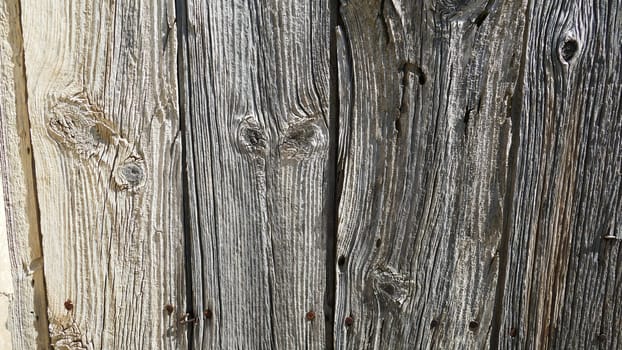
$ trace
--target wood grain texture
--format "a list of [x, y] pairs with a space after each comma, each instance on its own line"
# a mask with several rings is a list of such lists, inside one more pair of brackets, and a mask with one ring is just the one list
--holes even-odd
[[42, 256], [36, 187], [33, 164], [29, 117], [26, 105], [26, 79], [24, 67], [22, 32], [20, 17], [20, 9], [18, 1], [0, 1], [0, 73], [0, 172], [2, 191], [0, 210], [3, 210], [0, 231], [6, 232], [0, 247], [6, 244], [7, 254], [0, 250], [0, 268], [10, 272], [10, 281], [2, 279], [0, 289], [0, 320], [2, 328], [7, 327], [11, 339], [0, 339], [0, 348], [17, 350], [48, 349], [49, 345], [45, 284], [42, 266]]
[[[50, 342], [53, 347], [65, 349], [182, 349], [186, 347], [186, 327], [176, 321], [185, 308], [185, 277], [183, 259], [182, 201], [181, 188], [181, 137], [179, 129], [176, 64], [176, 44], [175, 27], [175, 10], [173, 1], [92, 1], [22, 0], [21, 4], [27, 81], [27, 106], [30, 119], [40, 217], [48, 306]], [[169, 316], [164, 309], [164, 304], [175, 304], [175, 312]]]
[[[191, 282], [192, 314], [199, 316], [193, 337], [193, 349], [325, 349], [324, 298], [326, 287], [327, 185], [329, 142], [328, 102], [329, 98], [329, 15], [327, 2], [309, 0], [227, 1], [191, 1], [187, 3], [187, 24], [182, 32], [185, 84], [186, 151], [189, 204], [188, 221], [191, 232], [192, 276]], [[211, 319], [201, 315], [206, 310], [212, 313]], [[315, 316], [311, 321], [306, 315], [311, 310]]]
[[508, 176], [512, 123], [510, 111], [520, 65], [524, 19], [516, 14], [524, 13], [525, 1], [448, 1], [352, 0], [340, 2], [341, 32], [338, 36], [341, 108], [338, 169], [341, 185], [339, 209], [335, 342], [336, 349], [467, 349], [488, 347], [494, 311], [499, 264], [499, 246], [503, 233], [504, 201]]
[[[509, 254], [503, 301], [499, 310], [503, 312], [498, 342], [501, 348], [564, 349], [622, 349], [622, 203], [622, 50], [622, 1], [560, 1], [532, 1], [525, 16], [528, 20], [524, 68], [522, 106], [518, 114], [517, 164], [508, 245]], [[503, 334], [510, 329], [517, 336], [509, 339]]]

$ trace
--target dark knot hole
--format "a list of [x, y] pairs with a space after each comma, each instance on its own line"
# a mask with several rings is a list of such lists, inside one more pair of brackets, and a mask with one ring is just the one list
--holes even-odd
[[577, 41], [573, 39], [568, 39], [570, 40], [565, 41], [561, 49], [561, 53], [562, 59], [566, 62], [568, 62], [572, 60], [575, 56], [578, 50], [579, 46]]

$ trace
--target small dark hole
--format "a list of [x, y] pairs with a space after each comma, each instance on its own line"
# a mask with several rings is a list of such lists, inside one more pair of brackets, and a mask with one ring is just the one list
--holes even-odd
[[517, 328], [513, 327], [511, 329], [510, 327], [509, 333], [510, 337], [514, 338], [515, 337], [518, 335], [518, 331]]
[[471, 321], [469, 324], [469, 329], [472, 331], [474, 331], [478, 329], [479, 325], [480, 324], [476, 321]]
[[349, 317], [346, 317], [344, 322], [347, 327], [353, 326], [352, 325], [354, 321], [352, 316], [347, 316]]
[[345, 256], [341, 255], [341, 257], [340, 255], [337, 262], [340, 267], [341, 267], [345, 264], [346, 260]]
[[381, 239], [377, 239], [375, 243], [375, 245], [378, 249], [381, 245], [382, 243], [382, 240]]
[[561, 52], [562, 57], [565, 62], [568, 62], [574, 58], [576, 53], [578, 50], [578, 44], [576, 40], [572, 39], [570, 39], [564, 43], [562, 47]]
[[426, 76], [422, 69], [420, 67], [416, 67], [415, 71], [418, 77], [418, 81], [420, 85], [424, 85], [426, 82]]
[[597, 340], [599, 343], [603, 343], [607, 341], [606, 335], [601, 333], [597, 336]]
[[437, 327], [438, 327], [439, 323], [438, 321], [434, 319], [434, 321], [433, 319], [430, 323], [430, 328], [433, 329]]

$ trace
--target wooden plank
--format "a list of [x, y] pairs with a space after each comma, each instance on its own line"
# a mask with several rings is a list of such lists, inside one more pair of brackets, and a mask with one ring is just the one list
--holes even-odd
[[26, 104], [26, 87], [19, 1], [0, 1], [0, 188], [0, 268], [2, 274], [0, 284], [0, 348], [17, 350], [48, 349], [49, 345], [47, 326], [45, 284], [42, 266], [42, 255], [38, 217], [38, 205], [35, 193], [35, 183], [31, 149], [30, 126]]
[[[621, 73], [622, 61], [622, 1], [570, 1], [532, 1], [525, 16], [529, 20], [525, 55], [522, 106], [517, 117], [518, 127], [516, 181], [514, 186], [508, 246], [509, 255], [498, 342], [501, 348], [604, 349], [622, 348], [622, 178], [622, 77]], [[508, 331], [516, 336], [512, 339], [502, 335]]]
[[193, 349], [285, 349], [304, 348], [323, 349], [325, 345], [324, 303], [326, 271], [327, 203], [327, 180], [329, 148], [329, 14], [326, 2], [310, 0], [284, 1], [191, 1], [187, 2], [187, 23], [182, 32], [184, 40], [185, 106], [189, 204], [188, 222], [192, 237], [192, 314], [200, 317], [193, 336]]
[[524, 13], [525, 1], [438, 1], [352, 0], [341, 2], [341, 34], [338, 38], [341, 97], [339, 164], [341, 191], [339, 209], [335, 342], [337, 349], [467, 349], [488, 347], [493, 319], [499, 263], [499, 244], [503, 235], [504, 201], [507, 182], [512, 124], [510, 111], [520, 65], [524, 20], [519, 14]]
[[[186, 347], [186, 327], [176, 321], [185, 308], [181, 179], [181, 135], [179, 129], [176, 60], [175, 16], [174, 1], [95, 1], [21, 0], [28, 99], [40, 216], [51, 345], [57, 348], [87, 349], [182, 349]], [[175, 306], [175, 312], [170, 316], [164, 308], [169, 303]]]

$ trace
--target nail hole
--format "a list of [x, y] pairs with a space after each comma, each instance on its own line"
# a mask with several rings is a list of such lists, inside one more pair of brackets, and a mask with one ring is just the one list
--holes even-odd
[[375, 243], [375, 245], [378, 249], [381, 245], [382, 243], [382, 240], [381, 239], [377, 239]]
[[562, 47], [561, 51], [561, 55], [564, 61], [567, 62], [571, 61], [575, 56], [575, 55], [578, 50], [578, 45], [577, 41], [573, 39], [568, 39], [570, 40], [565, 41]]
[[479, 325], [480, 324], [476, 321], [471, 321], [469, 324], [469, 329], [472, 331], [476, 331], [478, 329]]
[[599, 343], [603, 343], [607, 341], [606, 335], [601, 333], [597, 337], [597, 339]]
[[340, 255], [337, 262], [340, 267], [343, 267], [346, 261], [346, 260], [345, 256], [341, 255]]
[[73, 310], [74, 306], [71, 300], [69, 299], [68, 299], [64, 302], [64, 306], [66, 310], [71, 311]]
[[436, 319], [435, 319], [431, 321], [430, 324], [430, 328], [433, 329], [437, 327], [438, 327], [439, 323]]
[[352, 316], [349, 316], [345, 318], [344, 322], [347, 327], [353, 326], [352, 325], [354, 321]]

